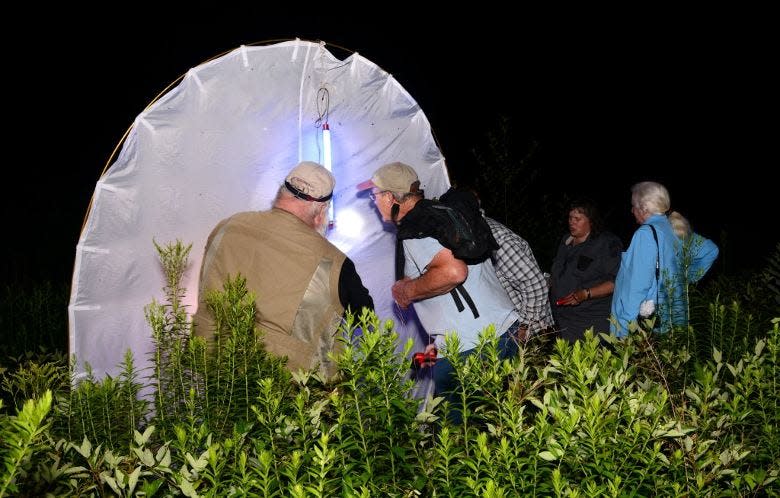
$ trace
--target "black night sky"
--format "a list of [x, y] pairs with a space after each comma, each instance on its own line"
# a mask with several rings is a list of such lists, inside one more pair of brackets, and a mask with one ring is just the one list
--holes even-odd
[[22, 16], [17, 27], [21, 35], [6, 47], [4, 76], [6, 147], [4, 211], [10, 223], [4, 238], [2, 279], [69, 281], [79, 232], [92, 192], [108, 157], [137, 114], [172, 80], [209, 58], [243, 44], [293, 38], [325, 41], [335, 56], [347, 57], [338, 47], [355, 50], [393, 75], [423, 108], [456, 179], [470, 160], [470, 150], [502, 115], [511, 118], [518, 141], [538, 141], [538, 166], [554, 172], [540, 188], [594, 196], [605, 209], [622, 213], [612, 229], [627, 241], [635, 226], [630, 215], [630, 185], [646, 178], [664, 183], [672, 194], [673, 206], [688, 217], [696, 230], [722, 246], [722, 233], [728, 238], [722, 255], [730, 270], [760, 267], [777, 241], [777, 186], [768, 179], [777, 168], [777, 156], [769, 141], [777, 141], [775, 104], [777, 53], [763, 12], [566, 12], [553, 15], [461, 12], [424, 16], [388, 3], [376, 16], [319, 15], [329, 4], [322, 3], [299, 17], [265, 13], [262, 6], [201, 8], [195, 3], [179, 7], [193, 12], [146, 10], [127, 4], [125, 12], [76, 12], [69, 6]]

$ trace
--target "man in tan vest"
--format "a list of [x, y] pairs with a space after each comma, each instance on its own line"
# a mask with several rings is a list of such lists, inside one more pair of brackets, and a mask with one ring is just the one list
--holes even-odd
[[263, 335], [267, 351], [279, 356], [287, 356], [289, 370], [318, 369], [327, 376], [335, 374], [335, 366], [327, 354], [340, 344], [334, 339], [346, 308], [358, 314], [364, 306], [373, 310], [373, 301], [350, 259], [323, 236], [327, 228], [329, 203], [336, 180], [326, 168], [314, 162], [300, 162], [288, 175], [279, 189], [271, 210], [238, 213], [220, 222], [209, 235], [201, 268], [198, 309], [193, 319], [195, 335], [213, 339], [214, 331], [213, 315], [205, 303], [205, 295], [212, 290], [220, 290], [228, 276], [234, 278], [239, 273], [246, 278], [248, 290], [256, 293], [256, 325]]

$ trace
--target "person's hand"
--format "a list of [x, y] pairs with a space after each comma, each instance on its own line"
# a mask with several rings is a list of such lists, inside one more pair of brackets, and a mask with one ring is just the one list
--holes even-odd
[[527, 342], [529, 338], [528, 328], [527, 324], [526, 326], [520, 326], [517, 331], [516, 333], [516, 337], [519, 342], [523, 344]]
[[426, 360], [423, 366], [430, 367], [436, 364], [437, 357], [438, 351], [435, 344], [431, 343], [426, 346], [425, 350], [425, 354]]
[[392, 287], [392, 295], [394, 300], [400, 308], [406, 310], [411, 303], [413, 301], [409, 295], [409, 287], [412, 279], [405, 277], [404, 278], [395, 282]]
[[589, 298], [589, 292], [585, 289], [576, 290], [569, 294], [556, 301], [556, 305], [561, 306], [576, 306]]

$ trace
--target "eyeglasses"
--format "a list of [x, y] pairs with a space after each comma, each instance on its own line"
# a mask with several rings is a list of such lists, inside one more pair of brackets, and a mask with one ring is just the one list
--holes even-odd
[[374, 192], [373, 191], [369, 193], [369, 198], [370, 198], [372, 202], [376, 202], [376, 199], [378, 195], [383, 193], [386, 191]]

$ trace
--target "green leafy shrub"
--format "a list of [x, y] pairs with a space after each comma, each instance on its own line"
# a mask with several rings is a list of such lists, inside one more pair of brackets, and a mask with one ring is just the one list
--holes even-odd
[[[218, 339], [213, 346], [179, 332], [189, 324], [172, 316], [176, 306], [160, 306], [150, 323], [177, 338], [166, 343], [166, 361], [158, 365], [151, 386], [157, 409], [150, 413], [138, 398], [142, 387], [129, 356], [117, 380], [87, 378], [69, 392], [59, 393], [50, 422], [43, 418], [48, 408], [29, 408], [28, 424], [16, 425], [17, 417], [0, 414], [4, 490], [24, 496], [62, 495], [95, 496], [559, 496], [777, 496], [780, 416], [777, 361], [780, 350], [780, 318], [773, 321], [772, 329], [732, 362], [717, 349], [698, 361], [672, 342], [635, 330], [624, 340], [589, 335], [573, 345], [558, 340], [548, 355], [544, 339], [531, 341], [514, 359], [499, 360], [495, 330], [482, 331], [476, 353], [462, 358], [456, 336], [448, 336], [442, 354], [452, 362], [461, 385], [457, 398], [463, 421], [455, 425], [445, 415], [449, 407], [437, 400], [413, 399], [407, 359], [409, 344], [399, 354], [392, 322], [382, 322], [372, 313], [347, 317], [340, 335], [346, 347], [337, 359], [338, 375], [327, 381], [310, 372], [287, 373], [283, 360], [267, 355], [254, 325], [253, 297], [239, 275], [208, 300], [219, 318]], [[74, 420], [76, 424], [57, 427], [58, 420]]]
[[2, 469], [0, 476], [0, 497], [19, 491], [18, 479], [27, 477], [29, 470], [31, 458], [39, 447], [39, 443], [46, 431], [47, 423], [43, 421], [51, 408], [52, 400], [52, 392], [47, 390], [37, 399], [29, 399], [15, 417], [0, 417], [0, 442]]
[[[69, 441], [81, 441], [85, 438], [95, 441], [101, 441], [103, 445], [116, 450], [128, 450], [135, 430], [145, 423], [148, 415], [148, 402], [139, 394], [144, 386], [140, 382], [131, 352], [127, 350], [119, 375], [115, 378], [108, 375], [101, 379], [96, 378], [87, 363], [85, 378], [72, 380], [71, 387], [66, 384], [62, 392], [57, 395], [58, 402], [55, 408], [52, 435], [57, 438], [64, 438]], [[74, 359], [71, 371], [76, 367]]]
[[0, 372], [0, 391], [8, 402], [18, 410], [24, 405], [25, 400], [39, 398], [48, 390], [56, 393], [64, 391], [68, 384], [70, 377], [70, 373], [65, 356], [53, 352], [49, 353], [33, 354], [28, 357], [15, 358], [12, 362], [13, 367]]
[[[458, 375], [472, 380], [464, 386], [464, 423], [454, 426], [443, 414], [443, 406], [431, 402], [420, 412], [418, 400], [410, 399], [404, 355], [396, 353], [391, 324], [366, 313], [344, 330], [362, 329], [362, 335], [347, 334], [345, 353], [338, 358], [339, 378], [329, 385], [310, 373], [295, 374], [287, 385], [270, 377], [259, 381], [250, 421], [236, 425], [228, 436], [218, 436], [204, 425], [174, 424], [174, 439], [163, 439], [151, 424], [134, 433], [129, 451], [114, 452], [105, 441], [58, 442], [34, 453], [26, 466], [31, 481], [20, 483], [20, 491], [127, 495], [140, 491], [190, 496], [242, 494], [276, 496], [386, 496], [669, 495], [777, 495], [778, 412], [777, 358], [780, 351], [779, 319], [770, 333], [736, 364], [724, 363], [718, 353], [700, 367], [685, 393], [670, 392], [665, 383], [649, 375], [648, 344], [660, 349], [640, 332], [602, 348], [593, 336], [573, 345], [559, 340], [547, 361], [528, 357], [531, 348], [522, 350], [518, 358], [496, 362], [495, 333], [486, 330], [478, 347], [481, 352], [456, 365]], [[453, 356], [456, 344], [450, 339], [445, 356]], [[670, 353], [661, 349], [657, 356], [661, 365]], [[277, 389], [289, 390], [291, 396], [277, 396]]]

